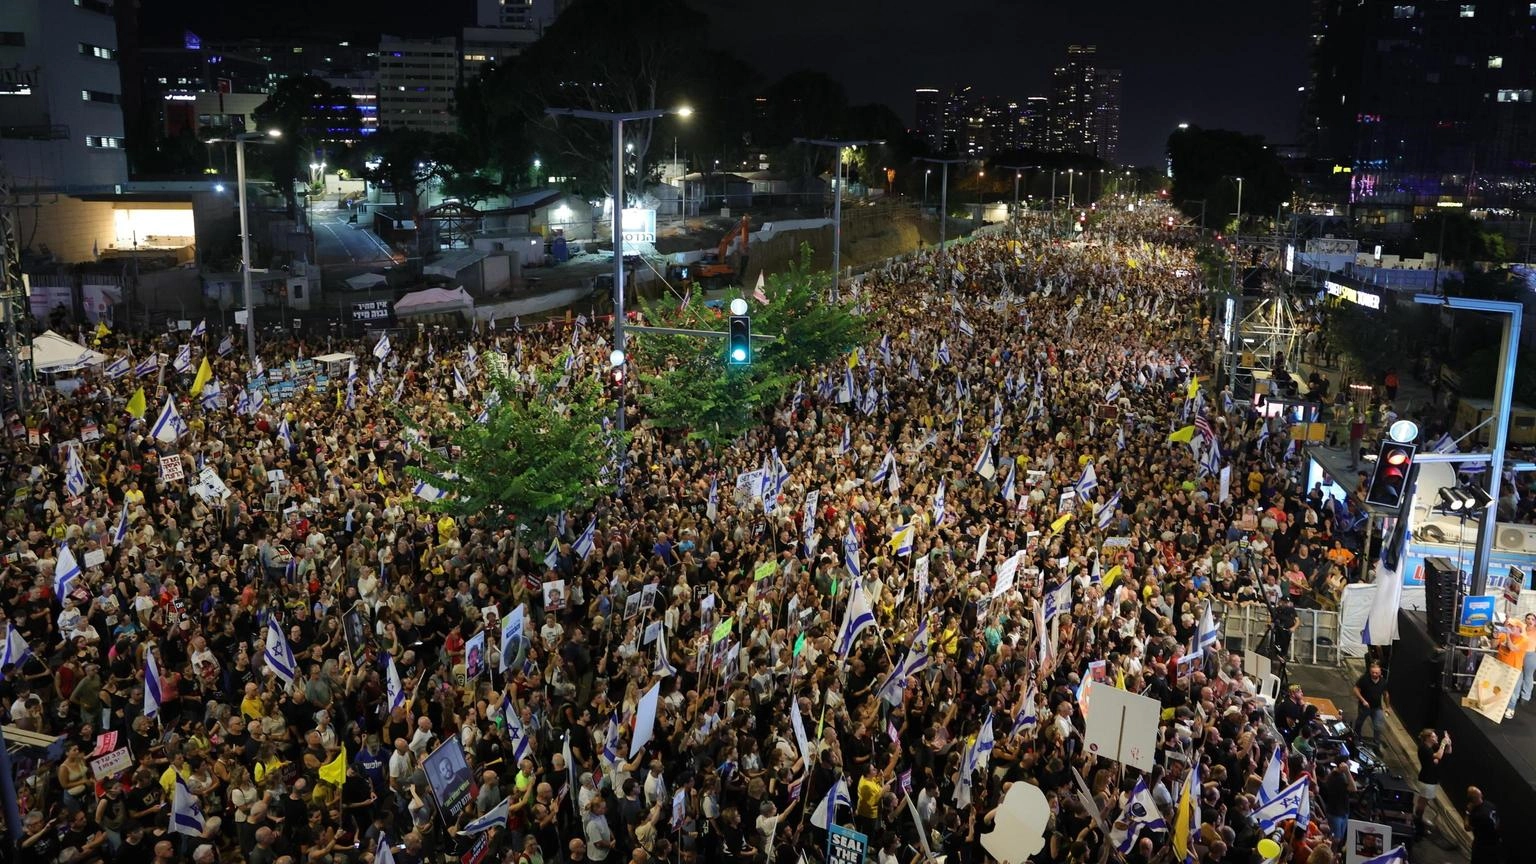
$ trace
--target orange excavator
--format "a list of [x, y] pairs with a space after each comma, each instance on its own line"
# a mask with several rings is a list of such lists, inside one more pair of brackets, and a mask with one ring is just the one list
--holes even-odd
[[[725, 234], [719, 243], [717, 250], [690, 264], [674, 264], [669, 267], [668, 278], [676, 286], [699, 283], [706, 291], [740, 283], [749, 258], [750, 218], [744, 214], [738, 223]], [[739, 240], [739, 252], [734, 248]]]

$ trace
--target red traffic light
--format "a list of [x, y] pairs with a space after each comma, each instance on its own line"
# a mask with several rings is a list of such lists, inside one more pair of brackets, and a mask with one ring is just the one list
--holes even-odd
[[1385, 441], [1381, 446], [1366, 498], [1369, 504], [1379, 507], [1394, 510], [1400, 509], [1411, 492], [1410, 482], [1416, 445]]

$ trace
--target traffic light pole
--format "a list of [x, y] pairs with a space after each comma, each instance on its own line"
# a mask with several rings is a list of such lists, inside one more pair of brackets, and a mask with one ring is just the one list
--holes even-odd
[[[631, 332], [652, 333], [662, 335], [726, 339], [729, 335], [728, 331], [719, 331], [632, 325], [627, 325], [626, 330]], [[753, 340], [775, 341], [780, 337], [773, 335], [753, 332], [749, 335]]]

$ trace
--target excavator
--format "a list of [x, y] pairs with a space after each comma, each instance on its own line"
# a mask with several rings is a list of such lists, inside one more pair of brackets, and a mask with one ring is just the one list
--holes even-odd
[[[750, 219], [745, 213], [738, 223], [725, 234], [719, 243], [717, 250], [690, 264], [673, 264], [668, 267], [668, 281], [678, 288], [690, 285], [699, 285], [705, 290], [713, 290], [729, 285], [740, 284], [749, 257]], [[739, 252], [733, 250], [738, 239], [740, 244]]]

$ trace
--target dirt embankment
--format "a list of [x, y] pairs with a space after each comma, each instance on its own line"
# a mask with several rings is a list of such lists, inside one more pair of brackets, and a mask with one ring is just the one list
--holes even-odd
[[[923, 244], [937, 242], [937, 224], [931, 220], [921, 220], [916, 213], [892, 208], [865, 208], [863, 211], [844, 212], [841, 265], [845, 268], [855, 268], [915, 250]], [[833, 227], [782, 233], [765, 242], [754, 243], [744, 277], [744, 285], [754, 284], [759, 272], [765, 270], [770, 275], [786, 271], [791, 263], [799, 261], [801, 244], [809, 244], [812, 250], [812, 267], [818, 270], [830, 269], [832, 265]]]

